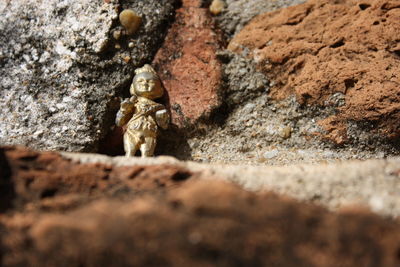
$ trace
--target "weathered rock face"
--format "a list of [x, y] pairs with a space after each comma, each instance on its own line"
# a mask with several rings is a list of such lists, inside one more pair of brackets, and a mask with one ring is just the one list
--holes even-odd
[[229, 43], [229, 50], [248, 53], [265, 73], [274, 79], [275, 84], [271, 89], [271, 95], [276, 99], [282, 99], [294, 94], [301, 104], [336, 108], [336, 114], [320, 122], [326, 131], [326, 137], [339, 144], [348, 141], [349, 125], [355, 123], [357, 127], [361, 126], [366, 135], [370, 129], [384, 138], [399, 138], [400, 91], [398, 87], [400, 80], [399, 58], [400, 11], [397, 2], [380, 0], [360, 1], [312, 1], [304, 4], [259, 16], [253, 20]]
[[[53, 152], [39, 153], [18, 148], [9, 147], [0, 149], [0, 192], [6, 187], [14, 188], [15, 196], [8, 196], [10, 205], [7, 210], [0, 210], [0, 265], [5, 266], [143, 266], [151, 265], [200, 266], [208, 265], [229, 266], [235, 265], [250, 266], [359, 266], [398, 266], [400, 262], [398, 255], [398, 241], [400, 237], [400, 223], [384, 219], [361, 209], [356, 209], [333, 213], [322, 208], [269, 194], [254, 194], [229, 183], [201, 179], [206, 173], [199, 170], [195, 171], [169, 164], [153, 165], [120, 166], [90, 163], [82, 164], [72, 162]], [[2, 194], [0, 198], [2, 204], [8, 198]]]
[[[121, 96], [130, 82], [135, 67], [150, 62], [162, 41], [169, 21], [173, 16], [175, 0], [127, 1], [60, 1], [56, 0], [44, 1], [1, 1], [0, 6], [0, 78], [0, 144], [22, 144], [42, 149], [78, 151], [93, 151], [97, 149], [98, 142], [108, 131], [112, 124], [119, 102], [116, 97]], [[124, 8], [132, 8], [141, 16], [143, 22], [136, 35], [128, 36], [119, 33], [122, 29], [118, 21], [118, 12]]]
[[216, 53], [220, 46], [220, 38], [214, 30], [214, 25], [207, 8], [201, 7], [202, 1], [198, 0], [188, 0], [182, 2], [182, 7], [177, 10], [175, 20], [168, 32], [166, 39], [162, 47], [157, 54], [154, 63], [168, 93], [169, 103], [172, 115], [172, 123], [179, 127], [190, 126], [200, 118], [208, 116], [221, 102], [219, 95], [219, 91], [221, 86], [221, 64], [216, 57]]

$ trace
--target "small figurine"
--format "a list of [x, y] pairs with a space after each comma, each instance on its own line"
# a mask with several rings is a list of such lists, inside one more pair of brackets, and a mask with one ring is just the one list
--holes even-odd
[[122, 103], [116, 117], [116, 126], [123, 126], [127, 123], [127, 128], [123, 138], [125, 152], [127, 157], [134, 156], [139, 148], [142, 157], [148, 157], [153, 156], [159, 127], [167, 130], [170, 118], [164, 105], [152, 101], [162, 96], [164, 92], [160, 79], [154, 70], [150, 65], [146, 64], [141, 68], [135, 70], [136, 74], [131, 85], [130, 90], [132, 97], [125, 99]]

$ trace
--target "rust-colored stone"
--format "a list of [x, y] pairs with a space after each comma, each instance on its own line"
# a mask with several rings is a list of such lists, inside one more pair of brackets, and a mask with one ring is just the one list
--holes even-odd
[[[118, 167], [102, 164], [81, 164], [72, 162], [53, 152], [37, 152], [20, 148], [7, 147], [0, 149], [0, 190], [16, 188], [13, 202], [19, 202], [19, 206], [9, 206], [7, 211], [0, 210], [0, 266], [215, 266], [344, 266], [379, 266], [392, 267], [400, 265], [399, 250], [400, 222], [382, 218], [361, 207], [350, 207], [337, 213], [330, 212], [321, 207], [302, 203], [273, 194], [249, 192], [235, 185], [215, 179], [194, 179], [206, 173], [193, 173], [179, 166], [163, 165]], [[0, 195], [0, 201], [6, 200], [4, 195]]]
[[112, 199], [97, 200], [75, 209], [61, 213], [57, 212], [15, 214], [0, 218], [2, 229], [0, 240], [5, 251], [3, 262], [5, 266], [144, 266], [231, 266], [235, 265], [248, 266], [341, 266], [345, 267], [360, 266], [399, 266], [398, 248], [400, 235], [400, 225], [396, 222], [383, 219], [364, 210], [349, 210], [339, 213], [332, 213], [315, 205], [301, 204], [292, 200], [283, 200], [275, 195], [251, 193], [231, 184], [219, 181], [193, 180], [161, 196], [143, 195], [123, 201]]
[[[396, 138], [400, 137], [400, 21], [400, 10], [396, 1], [376, 0], [355, 1], [351, 0], [332, 1], [326, 0], [311, 0], [304, 4], [273, 12], [260, 15], [250, 22], [229, 44], [229, 49], [240, 53], [245, 48], [249, 49], [252, 57], [258, 62], [261, 69], [275, 80], [275, 85], [271, 90], [271, 95], [278, 100], [295, 93], [299, 103], [324, 106], [331, 95], [338, 92], [345, 95], [345, 105], [337, 109], [339, 113], [332, 120], [343, 122], [335, 124], [341, 128], [347, 121], [360, 122], [368, 122], [374, 125], [377, 133], [386, 138]], [[339, 135], [346, 132], [332, 125], [327, 136], [337, 140], [347, 138]]]
[[201, 117], [209, 115], [212, 110], [220, 105], [220, 100], [218, 94], [221, 83], [221, 65], [216, 57], [216, 53], [219, 47], [220, 40], [213, 28], [213, 21], [206, 8], [201, 8], [201, 1], [195, 0], [187, 0], [182, 2], [182, 7], [176, 11], [176, 18], [169, 30], [167, 36], [163, 45], [157, 54], [154, 61], [154, 65], [168, 93], [168, 100], [172, 115], [172, 123], [180, 127], [191, 125], [197, 121]]
[[[0, 193], [6, 189], [9, 190], [14, 189], [15, 193], [1, 196], [0, 198], [3, 202], [14, 203], [17, 208], [21, 208], [27, 203], [39, 202], [46, 198], [62, 196], [70, 194], [78, 194], [84, 197], [96, 197], [102, 195], [113, 195], [122, 190], [136, 192], [153, 190], [165, 188], [178, 184], [194, 175], [185, 169], [170, 165], [140, 166], [118, 167], [102, 164], [82, 164], [74, 163], [62, 157], [57, 153], [53, 152], [37, 152], [21, 148], [7, 147], [0, 149], [4, 156], [0, 163], [8, 168], [8, 178], [0, 175]], [[13, 208], [11, 204], [6, 209]]]
[[325, 130], [326, 134], [322, 135], [323, 138], [326, 138], [332, 141], [337, 145], [341, 145], [345, 144], [348, 140], [347, 136], [346, 125], [341, 120], [337, 120], [334, 116], [319, 121], [318, 124], [319, 125]]

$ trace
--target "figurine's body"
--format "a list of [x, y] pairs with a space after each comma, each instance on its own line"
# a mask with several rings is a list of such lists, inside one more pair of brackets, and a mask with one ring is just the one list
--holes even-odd
[[136, 70], [136, 75], [131, 86], [130, 90], [132, 97], [124, 100], [121, 104], [120, 110], [117, 114], [116, 121], [117, 126], [122, 126], [127, 124], [127, 128], [123, 138], [125, 151], [127, 157], [134, 156], [137, 150], [140, 149], [142, 157], [146, 157], [153, 156], [158, 132], [158, 126], [164, 129], [168, 128], [169, 116], [165, 107], [161, 104], [155, 102], [152, 100], [163, 96], [163, 89], [160, 81], [156, 73], [149, 65], [145, 65], [144, 67]]

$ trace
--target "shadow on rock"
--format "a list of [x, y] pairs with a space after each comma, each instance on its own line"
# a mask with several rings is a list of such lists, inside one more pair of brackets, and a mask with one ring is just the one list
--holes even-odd
[[12, 208], [13, 204], [13, 201], [15, 197], [15, 193], [14, 186], [13, 182], [11, 178], [11, 171], [7, 158], [6, 158], [4, 149], [0, 149], [0, 213], [2, 213], [6, 211], [11, 208]]

